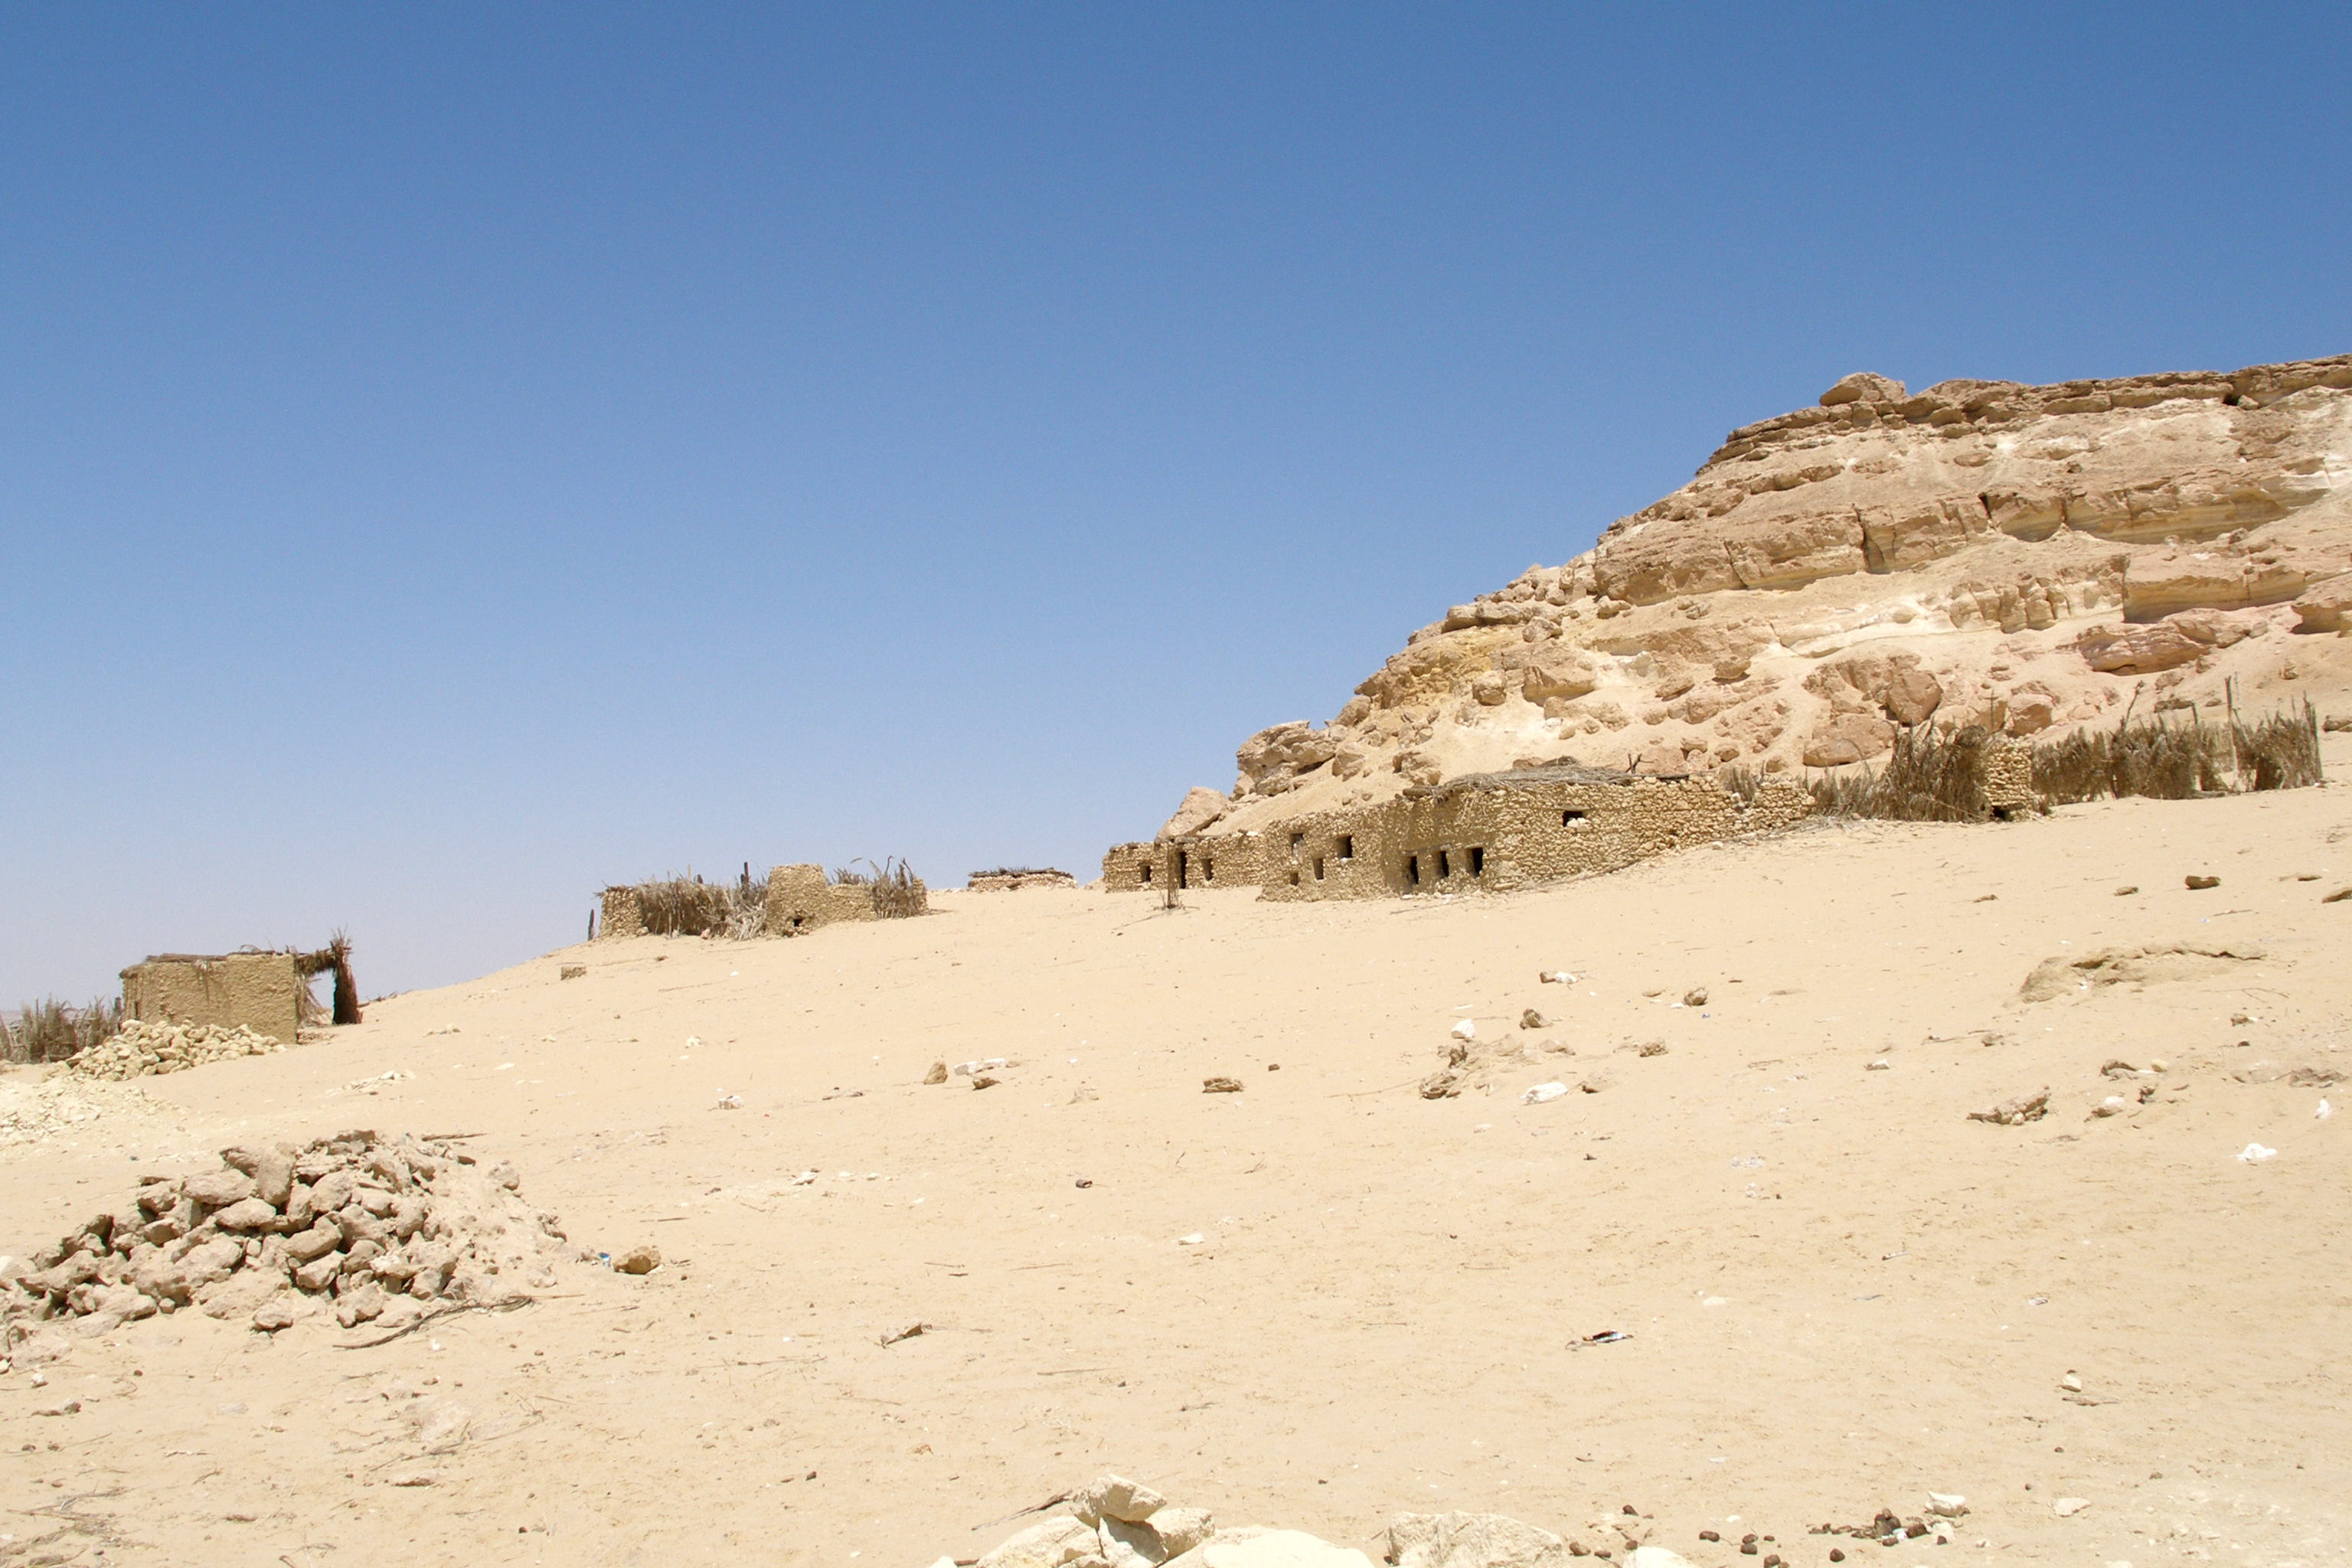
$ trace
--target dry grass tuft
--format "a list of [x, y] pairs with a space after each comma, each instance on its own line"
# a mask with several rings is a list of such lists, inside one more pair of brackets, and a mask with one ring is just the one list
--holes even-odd
[[2032, 782], [2035, 793], [2052, 805], [2072, 804], [2110, 796], [2184, 799], [2231, 790], [2225, 776], [2230, 762], [2229, 742], [2221, 731], [2205, 727], [2192, 708], [2188, 724], [2172, 723], [2163, 717], [2134, 722], [2127, 717], [2111, 731], [2081, 731], [2033, 749]]
[[1886, 762], [1875, 772], [1865, 766], [1830, 772], [1806, 780], [1817, 814], [1833, 816], [1909, 821], [1982, 822], [1990, 815], [1985, 794], [1984, 752], [1991, 738], [1982, 727], [1972, 726], [1945, 736], [1923, 726], [1900, 731]]
[[642, 881], [634, 888], [640, 916], [646, 934], [695, 936], [744, 940], [761, 934], [764, 927], [768, 878], [752, 876], [748, 865], [735, 884], [709, 884], [689, 870], [666, 878]]
[[2307, 697], [2299, 714], [2291, 708], [2251, 725], [2237, 716], [2233, 681], [2229, 691], [2231, 748], [2240, 787], [2257, 791], [2302, 787], [2321, 782], [2324, 776], [2319, 747], [2320, 720]]
[[927, 912], [927, 889], [904, 859], [887, 858], [871, 879], [875, 912], [879, 918], [890, 919], [914, 916]]
[[75, 1008], [53, 997], [37, 1004], [24, 1004], [13, 1024], [0, 1019], [0, 1057], [10, 1062], [40, 1064], [66, 1060], [83, 1049], [110, 1038], [119, 1031], [123, 1017], [121, 998], [94, 1000], [85, 1007]]

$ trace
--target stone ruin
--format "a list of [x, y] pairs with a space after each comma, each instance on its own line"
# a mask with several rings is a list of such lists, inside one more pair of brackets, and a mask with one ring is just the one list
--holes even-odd
[[247, 1026], [228, 1026], [208, 1024], [187, 1026], [128, 1019], [112, 1037], [79, 1051], [64, 1065], [76, 1077], [120, 1081], [137, 1077], [170, 1074], [218, 1060], [282, 1052], [287, 1047], [278, 1038], [257, 1034]]
[[1771, 778], [1744, 795], [1701, 777], [1648, 775], [1553, 763], [1410, 786], [1398, 797], [1358, 807], [1302, 813], [1256, 831], [1196, 832], [1114, 847], [1103, 858], [1103, 886], [1110, 891], [1257, 885], [1265, 899], [1286, 901], [1517, 889], [1567, 877], [1616, 869], [1643, 858], [1723, 838], [1783, 828], [1810, 814], [1811, 798], [1797, 782]]
[[1030, 888], [1076, 889], [1076, 883], [1072, 874], [1055, 868], [1008, 868], [987, 871], [974, 871], [968, 876], [967, 889], [976, 891], [1012, 891]]
[[[829, 925], [902, 917], [928, 912], [927, 890], [919, 879], [835, 882], [819, 865], [806, 863], [774, 867], [769, 876], [757, 935], [789, 936], [806, 934]], [[595, 935], [598, 940], [641, 936], [647, 933], [635, 887], [616, 885], [603, 889]]]
[[495, 1305], [553, 1283], [552, 1263], [571, 1255], [556, 1215], [531, 1210], [520, 1194], [520, 1176], [505, 1163], [486, 1169], [451, 1141], [352, 1131], [302, 1145], [242, 1146], [223, 1150], [221, 1167], [184, 1176], [153, 1176], [114, 1207], [100, 1211], [34, 1258], [0, 1260], [0, 1312], [12, 1344], [31, 1332], [25, 1324], [60, 1320], [86, 1334], [109, 1332], [124, 1321], [194, 1308], [223, 1319], [248, 1313], [257, 1330], [273, 1332], [329, 1310], [345, 1329], [373, 1321], [397, 1326], [417, 1321], [432, 1304]]

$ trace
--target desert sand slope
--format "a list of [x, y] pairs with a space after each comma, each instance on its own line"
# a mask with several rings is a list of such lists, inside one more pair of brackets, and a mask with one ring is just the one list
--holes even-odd
[[[0, 1238], [26, 1251], [135, 1183], [229, 1142], [368, 1128], [461, 1133], [594, 1250], [655, 1241], [669, 1262], [642, 1280], [577, 1264], [523, 1310], [450, 1317], [382, 1346], [314, 1318], [271, 1338], [194, 1310], [138, 1322], [0, 1377], [7, 1562], [348, 1564], [368, 1561], [915, 1565], [992, 1546], [1012, 1512], [1111, 1467], [1236, 1523], [1280, 1524], [1363, 1545], [1398, 1509], [1499, 1510], [1575, 1537], [1629, 1502], [1697, 1564], [1747, 1562], [1697, 1532], [1769, 1532], [1791, 1563], [1828, 1560], [1810, 1526], [1966, 1494], [1960, 1557], [1985, 1541], [2011, 1563], [2341, 1562], [2352, 1539], [2352, 1384], [2341, 1354], [2351, 1301], [2352, 1115], [2314, 1116], [2342, 1071], [2352, 942], [2352, 810], [2334, 787], [2195, 803], [2107, 803], [2011, 826], [1820, 826], [1519, 896], [1281, 907], [1214, 893], [1181, 910], [1086, 891], [940, 897], [933, 916], [747, 945], [639, 940], [565, 951], [463, 986], [387, 1000], [326, 1044], [144, 1082], [152, 1102], [6, 1150]], [[1417, 1094], [1461, 1018], [1530, 1054], [1454, 1100]], [[2078, 973], [2049, 1001], [2020, 997], [2036, 965], [2112, 948], [2158, 953]], [[932, 1062], [1013, 1057], [993, 1089], [920, 1083]], [[2045, 1119], [1997, 1127], [1967, 1113], [2047, 1087]], [[1550, 1079], [1570, 1092], [1530, 1106], [1519, 1091]], [[2114, 1058], [2161, 1074], [2102, 1078]]]

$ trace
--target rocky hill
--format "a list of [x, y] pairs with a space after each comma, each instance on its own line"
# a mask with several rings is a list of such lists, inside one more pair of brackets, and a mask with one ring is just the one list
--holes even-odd
[[1558, 566], [1538, 565], [1414, 632], [1327, 725], [1279, 723], [1244, 742], [1232, 795], [1195, 789], [1171, 829], [1242, 828], [1534, 757], [1675, 773], [1741, 766], [1774, 773], [1867, 762], [1890, 748], [1898, 725], [1983, 726], [2018, 737], [2116, 721], [2127, 710], [2220, 709], [2233, 677], [2241, 706], [2263, 709], [2307, 691], [2323, 706], [2352, 687], [2352, 648], [2335, 636], [2352, 604], [2352, 355], [2292, 363], [2057, 384], [1944, 381], [1916, 395], [1878, 374], [1848, 375], [1808, 407], [1736, 429], [1683, 488], [1608, 527], [1591, 550]]

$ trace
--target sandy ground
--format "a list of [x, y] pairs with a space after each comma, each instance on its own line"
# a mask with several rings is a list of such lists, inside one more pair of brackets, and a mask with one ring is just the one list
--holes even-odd
[[[129, 1326], [45, 1369], [0, 1374], [0, 1563], [356, 1564], [390, 1551], [417, 1562], [917, 1563], [975, 1555], [1016, 1528], [1003, 1518], [1108, 1467], [1235, 1523], [1283, 1524], [1367, 1548], [1397, 1510], [1499, 1510], [1576, 1537], [1630, 1501], [1696, 1563], [1747, 1563], [1698, 1531], [1767, 1532], [1793, 1564], [1849, 1552], [2080, 1563], [2343, 1562], [2352, 1545], [2349, 1139], [2351, 1087], [2289, 1083], [2287, 1068], [2351, 1073], [2352, 900], [2352, 802], [2336, 787], [2211, 802], [2101, 804], [2014, 826], [1827, 827], [1667, 858], [1614, 876], [1507, 898], [1283, 907], [1196, 892], [1183, 910], [1095, 891], [938, 896], [931, 918], [742, 945], [644, 939], [569, 949], [462, 986], [389, 999], [323, 1044], [152, 1080], [138, 1106], [1, 1147], [0, 1247], [31, 1250], [151, 1170], [192, 1168], [226, 1142], [370, 1128], [468, 1134], [593, 1251], [656, 1242], [669, 1263], [642, 1281], [579, 1263], [522, 1311], [456, 1316], [381, 1346], [314, 1320], [273, 1339], [192, 1310]], [[2043, 958], [2170, 942], [2263, 955], [2159, 963], [2155, 978], [2022, 1003], [2019, 986]], [[1455, 1100], [1416, 1094], [1463, 1017], [1484, 1039], [1564, 1045]], [[1969, 1499], [1960, 1542], [1887, 1551], [1807, 1528], [1921, 1510], [1931, 1489]], [[2050, 1115], [2021, 1128], [1969, 1121], [1966, 1112], [2047, 1086]], [[992, 1089], [919, 1082], [930, 1064], [1012, 1057]], [[1528, 1106], [1518, 1090], [1557, 1078], [1570, 1093]], [[37, 1086], [0, 1078], [0, 1117]], [[2160, 1076], [2103, 1079], [2116, 1057]]]

